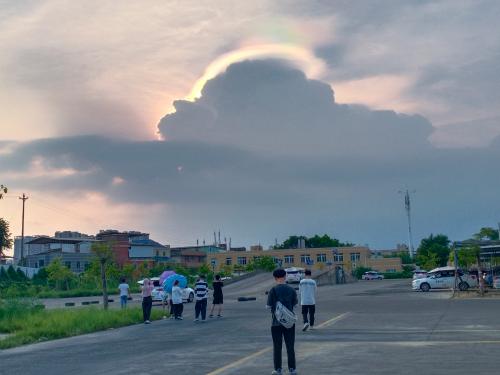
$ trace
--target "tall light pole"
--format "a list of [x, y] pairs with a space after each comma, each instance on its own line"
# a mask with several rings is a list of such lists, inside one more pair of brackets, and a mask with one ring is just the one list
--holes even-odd
[[20, 260], [22, 266], [24, 262], [24, 225], [25, 219], [24, 221], [25, 213], [25, 202], [28, 198], [25, 194], [24, 192], [22, 196], [23, 197], [18, 197], [23, 201], [22, 206], [22, 225], [21, 244], [21, 249]]
[[[408, 242], [409, 254], [411, 258], [413, 258], [415, 254], [414, 253], [414, 249], [412, 236], [411, 215], [411, 206], [410, 197], [410, 193], [407, 188], [404, 192], [402, 191], [398, 191], [401, 193], [405, 195], [405, 209], [407, 214], [408, 224]], [[416, 191], [412, 191], [413, 194]]]

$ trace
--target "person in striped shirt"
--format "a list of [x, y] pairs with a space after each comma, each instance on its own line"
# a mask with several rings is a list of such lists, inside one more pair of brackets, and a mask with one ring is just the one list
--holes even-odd
[[208, 294], [208, 285], [206, 281], [204, 275], [200, 275], [195, 285], [195, 297], [196, 301], [195, 306], [195, 322], [199, 321], [199, 318], [201, 314], [201, 321], [204, 322], [206, 321], [207, 302]]

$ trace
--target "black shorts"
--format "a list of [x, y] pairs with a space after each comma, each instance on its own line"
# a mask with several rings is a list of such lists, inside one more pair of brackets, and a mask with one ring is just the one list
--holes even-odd
[[216, 305], [223, 304], [223, 295], [214, 295], [213, 300], [213, 304]]

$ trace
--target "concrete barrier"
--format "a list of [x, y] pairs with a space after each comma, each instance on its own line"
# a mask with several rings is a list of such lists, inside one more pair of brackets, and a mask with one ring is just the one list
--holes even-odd
[[240, 302], [249, 301], [255, 301], [256, 299], [256, 297], [238, 297], [238, 301]]

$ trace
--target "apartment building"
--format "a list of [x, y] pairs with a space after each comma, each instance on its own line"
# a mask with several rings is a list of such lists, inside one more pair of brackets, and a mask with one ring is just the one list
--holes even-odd
[[322, 270], [329, 267], [340, 266], [348, 273], [358, 267], [366, 267], [371, 268], [380, 272], [398, 272], [402, 270], [402, 267], [400, 258], [372, 258], [370, 248], [362, 246], [356, 246], [352, 247], [324, 248], [308, 248], [286, 249], [271, 250], [235, 251], [229, 251], [207, 255], [206, 263], [212, 266], [217, 270], [221, 270], [224, 266], [244, 266], [264, 256], [269, 256], [273, 258], [276, 264], [284, 268], [293, 267], [298, 267], [309, 268], [315, 270]]

